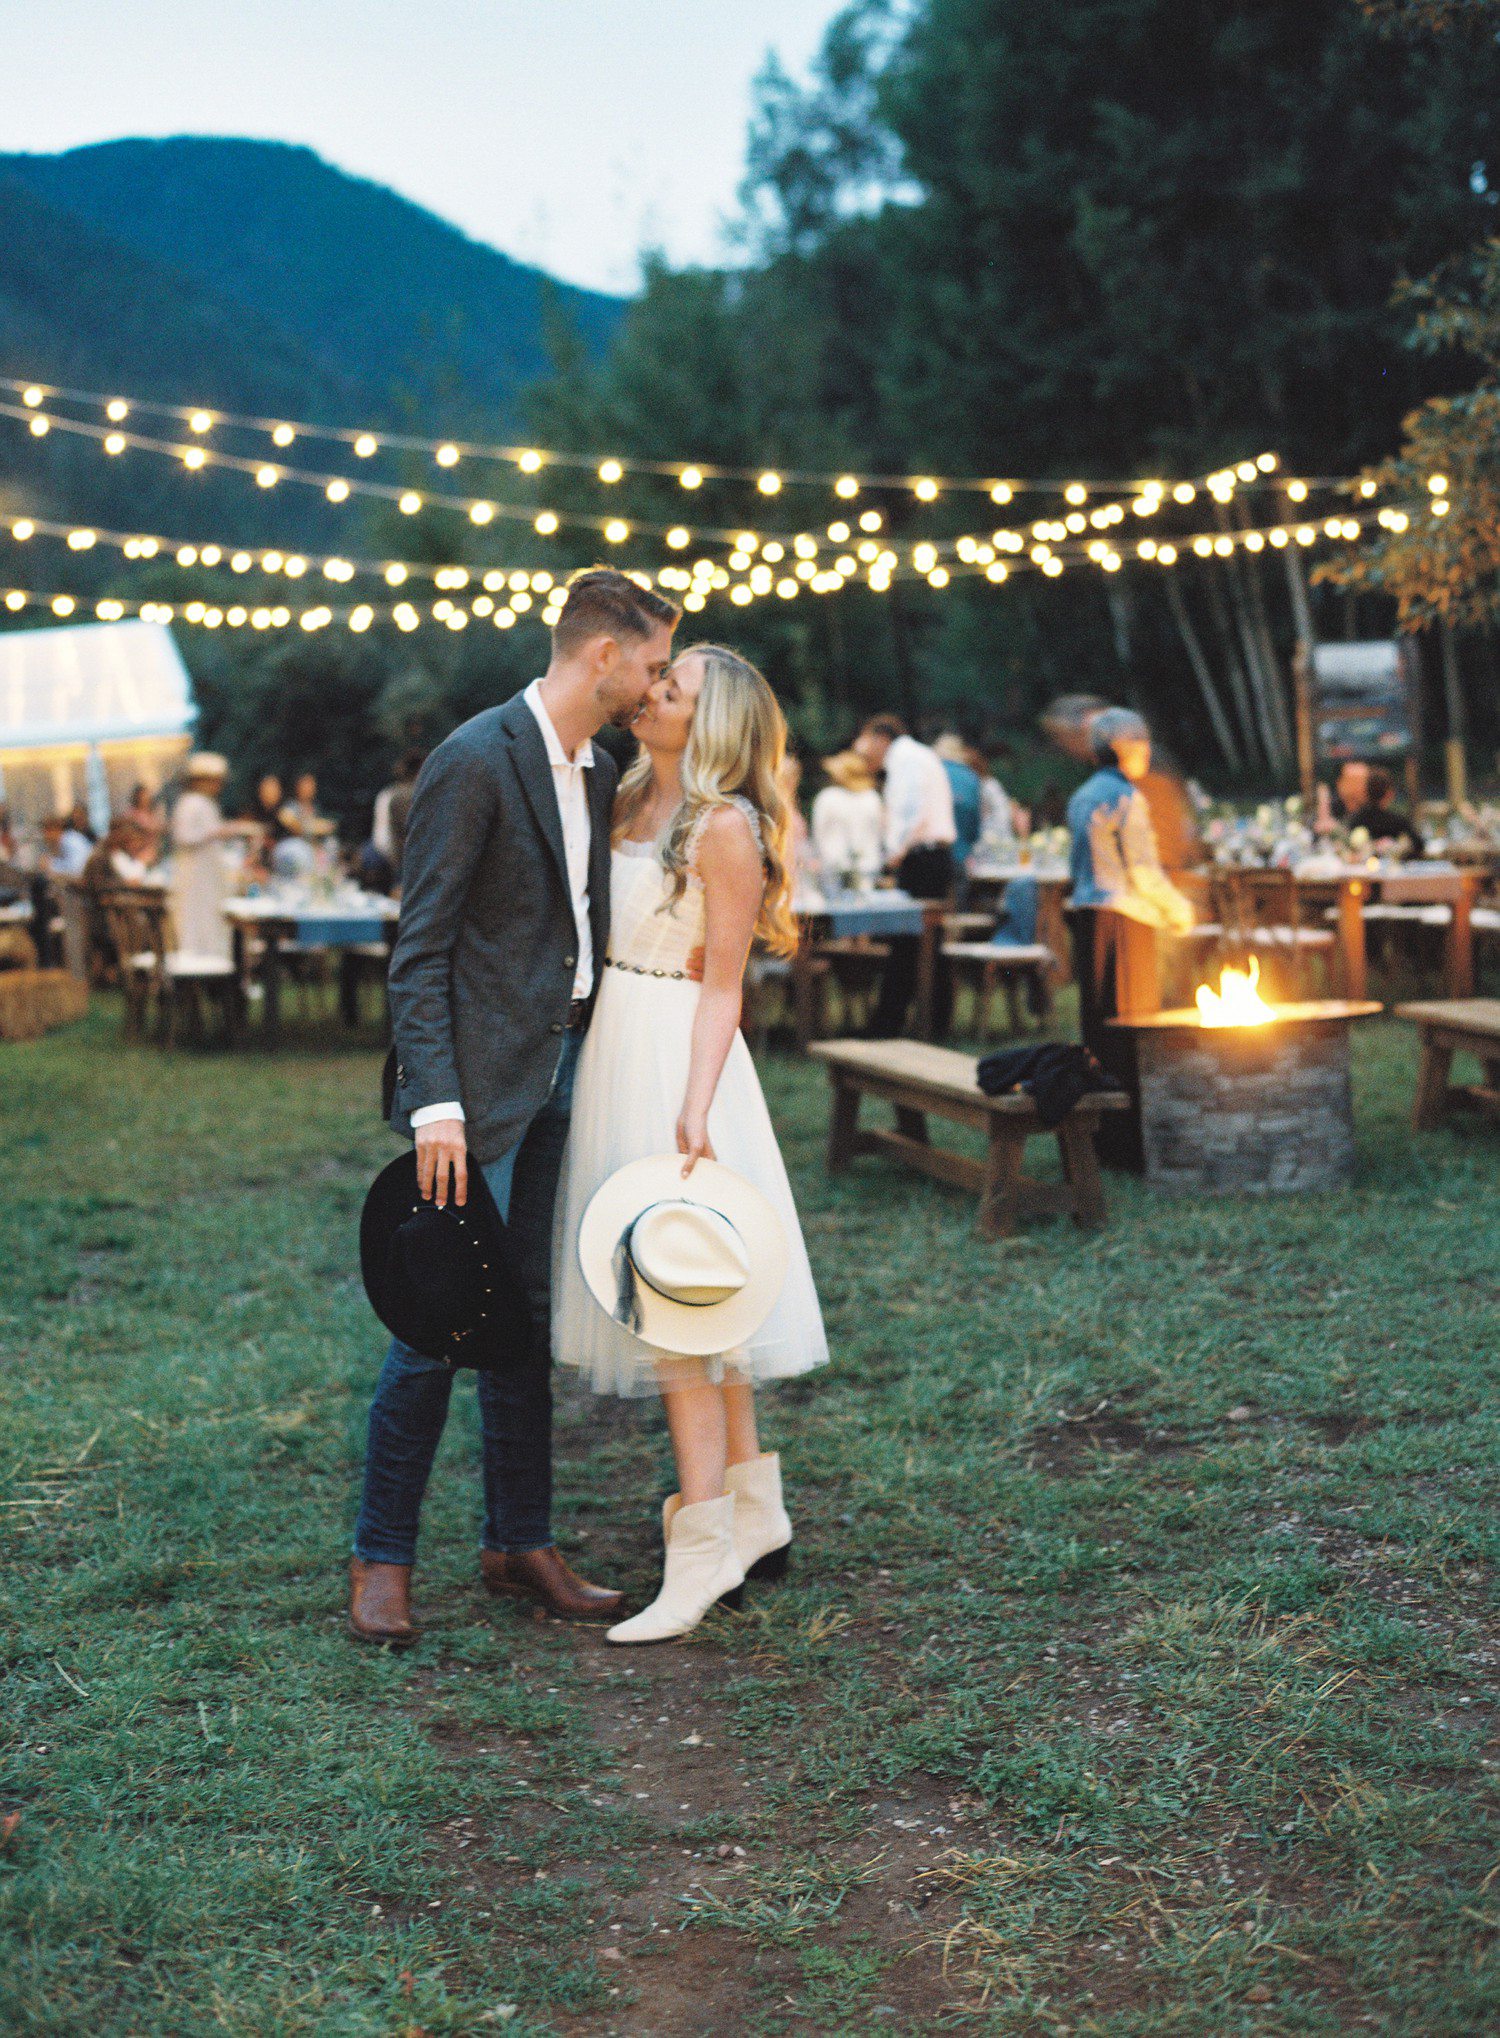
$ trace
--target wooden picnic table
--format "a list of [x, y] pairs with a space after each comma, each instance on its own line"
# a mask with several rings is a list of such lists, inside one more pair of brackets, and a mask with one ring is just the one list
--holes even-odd
[[[263, 1029], [270, 1040], [279, 1034], [281, 987], [285, 954], [282, 943], [294, 943], [304, 948], [340, 950], [350, 957], [356, 952], [382, 948], [388, 958], [399, 916], [398, 902], [370, 893], [357, 899], [293, 900], [267, 895], [227, 900], [222, 909], [230, 924], [237, 975], [242, 983], [250, 977], [249, 936], [258, 934], [262, 943], [260, 974], [264, 992]], [[341, 1006], [346, 1024], [354, 1024], [352, 973], [341, 971]]]
[[801, 936], [792, 964], [793, 1016], [799, 1046], [806, 1048], [819, 1031], [817, 949], [820, 940], [868, 936], [878, 940], [915, 936], [919, 941], [916, 1005], [916, 1027], [922, 1039], [931, 1039], [934, 983], [945, 918], [949, 910], [945, 903], [919, 900], [900, 890], [881, 889], [848, 893], [805, 902], [796, 910]]
[[1445, 935], [1444, 984], [1449, 998], [1472, 997], [1476, 985], [1472, 917], [1473, 905], [1485, 879], [1478, 869], [1437, 869], [1417, 863], [1398, 868], [1349, 870], [1339, 873], [1293, 871], [1300, 898], [1307, 907], [1331, 910], [1339, 957], [1342, 995], [1353, 1001], [1364, 1000], [1368, 994], [1367, 905], [1415, 899], [1420, 891], [1429, 902], [1435, 899], [1430, 881], [1442, 880], [1442, 901], [1452, 909]]
[[1066, 868], [1049, 863], [1038, 866], [980, 862], [971, 862], [968, 873], [969, 899], [1000, 912], [1008, 885], [1020, 879], [1033, 879], [1038, 886], [1036, 940], [1051, 951], [1054, 961], [1054, 981], [1065, 985], [1073, 980], [1072, 952], [1063, 911], [1071, 888], [1071, 879]]

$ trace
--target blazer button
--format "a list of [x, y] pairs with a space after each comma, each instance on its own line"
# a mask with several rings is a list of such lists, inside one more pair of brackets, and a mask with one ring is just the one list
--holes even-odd
[[564, 1029], [560, 1022], [553, 1022], [550, 1028], [551, 1033], [559, 1036]]
[[576, 967], [576, 956], [569, 954], [564, 959], [564, 967], [570, 969]]

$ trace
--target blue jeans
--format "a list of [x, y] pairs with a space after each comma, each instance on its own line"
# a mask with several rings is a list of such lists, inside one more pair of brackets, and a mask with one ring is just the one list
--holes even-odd
[[[481, 1169], [509, 1234], [537, 1332], [534, 1355], [522, 1366], [476, 1373], [483, 1439], [484, 1548], [516, 1553], [550, 1546], [552, 1422], [550, 1335], [550, 1269], [554, 1204], [582, 1035], [568, 1032], [563, 1042], [548, 1098], [516, 1147]], [[408, 1564], [414, 1562], [421, 1504], [448, 1411], [455, 1372], [393, 1338], [380, 1374], [370, 1413], [362, 1498], [353, 1545], [363, 1561]]]

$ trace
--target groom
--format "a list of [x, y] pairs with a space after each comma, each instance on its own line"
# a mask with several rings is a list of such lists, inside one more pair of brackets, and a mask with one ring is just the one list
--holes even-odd
[[[402, 911], [389, 974], [395, 1064], [390, 1124], [414, 1137], [422, 1195], [463, 1205], [471, 1166], [481, 1169], [510, 1236], [537, 1329], [536, 1356], [517, 1368], [476, 1373], [483, 1433], [484, 1523], [480, 1574], [490, 1591], [526, 1595], [566, 1620], [614, 1620], [622, 1597], [579, 1579], [552, 1545], [549, 1297], [552, 1215], [576, 1062], [603, 966], [609, 929], [610, 816], [617, 770], [589, 739], [606, 723], [628, 729], [669, 662], [677, 608], [621, 571], [594, 567], [571, 578], [545, 676], [505, 704], [463, 723], [428, 759], [414, 789], [404, 856]], [[393, 1339], [374, 1394], [351, 1574], [350, 1630], [357, 1639], [400, 1646], [414, 1641], [409, 1583], [423, 1495], [448, 1411], [453, 1372]]]

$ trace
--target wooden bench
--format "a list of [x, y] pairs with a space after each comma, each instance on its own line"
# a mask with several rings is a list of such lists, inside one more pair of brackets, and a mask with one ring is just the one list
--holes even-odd
[[[827, 1158], [829, 1172], [839, 1172], [861, 1153], [887, 1153], [939, 1179], [980, 1194], [979, 1232], [988, 1239], [1009, 1236], [1024, 1215], [1065, 1211], [1084, 1227], [1103, 1225], [1107, 1207], [1093, 1139], [1100, 1112], [1129, 1109], [1126, 1096], [1099, 1092], [1085, 1097], [1055, 1129], [1064, 1172], [1062, 1183], [1036, 1182], [1022, 1172], [1026, 1139], [1043, 1130], [1032, 1098], [1022, 1092], [988, 1097], [976, 1085], [977, 1058], [924, 1042], [895, 1040], [814, 1042], [808, 1051], [827, 1064], [833, 1096]], [[932, 1145], [928, 1131], [929, 1115], [974, 1128], [986, 1134], [987, 1152], [982, 1160]], [[867, 1094], [894, 1106], [894, 1130], [859, 1126], [860, 1100]]]
[[[1500, 1116], [1500, 999], [1467, 998], [1454, 1000], [1407, 1003], [1395, 1007], [1397, 1016], [1415, 1023], [1419, 1031], [1421, 1058], [1413, 1118], [1413, 1129], [1424, 1130], [1438, 1125], [1452, 1106], [1466, 1103]], [[1451, 1085], [1449, 1080], [1452, 1058], [1459, 1051], [1475, 1055], [1484, 1071], [1484, 1080], [1479, 1084]]]

